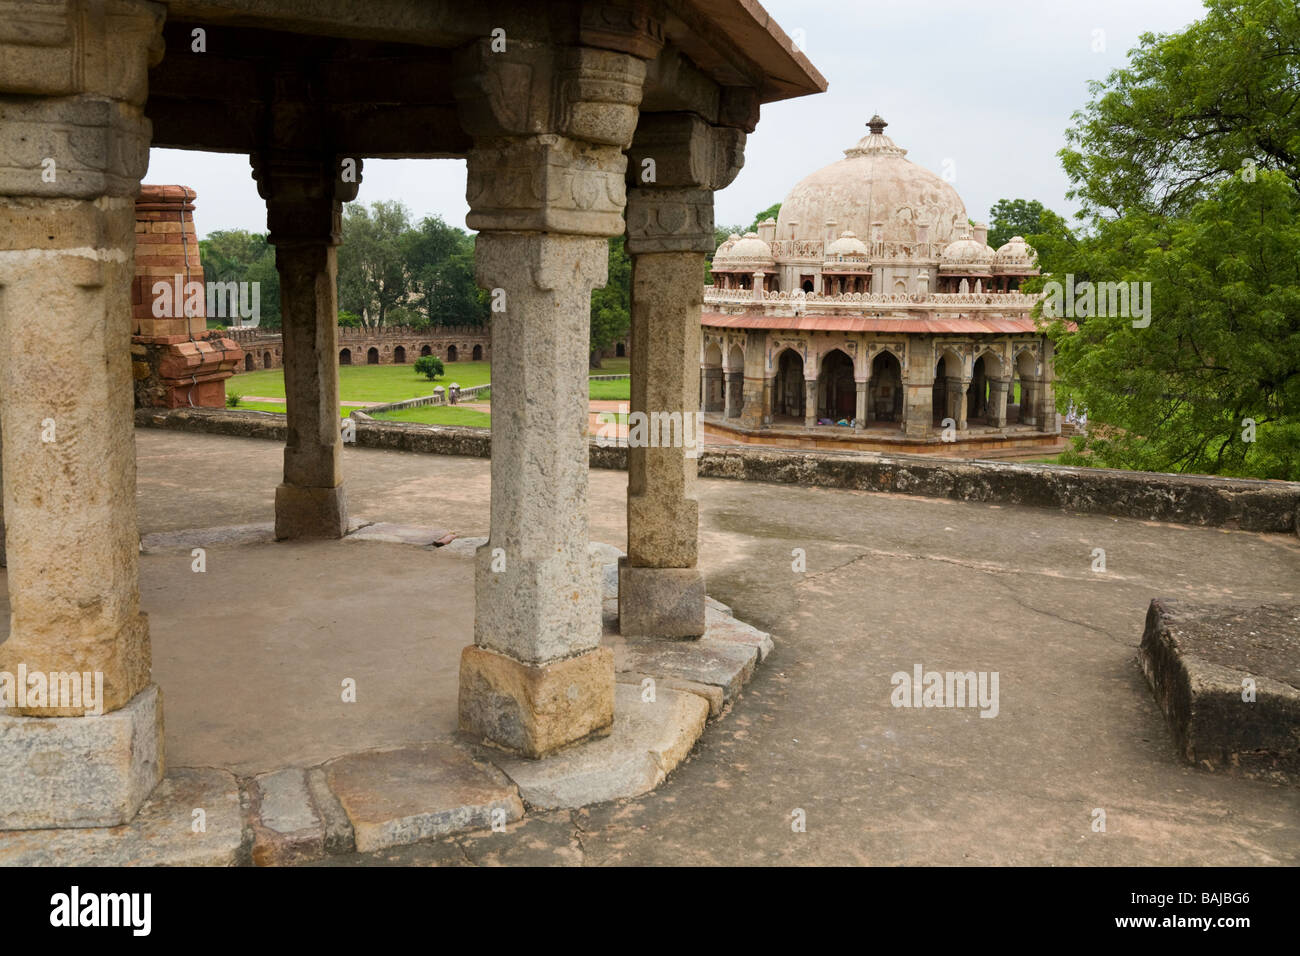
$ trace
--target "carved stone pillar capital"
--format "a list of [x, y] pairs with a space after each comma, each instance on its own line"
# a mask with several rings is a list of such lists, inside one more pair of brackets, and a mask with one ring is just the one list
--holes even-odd
[[341, 205], [356, 198], [361, 178], [362, 162], [360, 158], [269, 151], [254, 154], [250, 160], [259, 195], [267, 202], [269, 242], [275, 245], [311, 243], [341, 244]]
[[714, 214], [712, 189], [686, 187], [662, 189], [629, 189], [627, 200], [627, 251], [632, 255], [661, 252], [688, 252], [709, 253], [714, 249]]
[[493, 52], [491, 39], [486, 38], [459, 53], [457, 64], [461, 77], [456, 83], [455, 93], [462, 125], [476, 140], [524, 137], [550, 133], [590, 143], [626, 148], [636, 127], [646, 71], [645, 60], [631, 54], [583, 46], [557, 47], [514, 39], [504, 51]]
[[716, 191], [730, 184], [743, 166], [746, 135], [743, 130], [729, 127], [712, 126], [693, 113], [643, 113], [628, 151], [631, 188], [647, 188], [700, 187]]
[[466, 220], [470, 229], [478, 231], [522, 231], [611, 237], [623, 231], [625, 155], [616, 147], [591, 145], [549, 133], [516, 140], [492, 140], [469, 151], [467, 167], [467, 200], [471, 208]]

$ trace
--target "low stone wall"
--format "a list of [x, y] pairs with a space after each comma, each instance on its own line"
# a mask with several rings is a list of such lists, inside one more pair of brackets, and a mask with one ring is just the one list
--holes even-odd
[[[435, 405], [441, 406], [447, 404], [445, 389], [440, 386], [435, 388], [434, 394], [397, 402], [371, 406], [353, 411], [349, 417], [363, 419], [388, 412]], [[490, 384], [459, 389], [459, 402], [474, 399], [491, 388]]]
[[[1004, 462], [966, 461], [902, 455], [803, 453], [742, 447], [705, 449], [699, 460], [699, 474], [704, 477], [804, 485], [1046, 507], [1073, 512], [1111, 515], [1190, 525], [1236, 528], [1246, 531], [1280, 533], [1296, 531], [1300, 507], [1300, 483], [1172, 475]], [[490, 457], [490, 431], [483, 429], [390, 422], [356, 423], [356, 445], [426, 453]], [[285, 416], [263, 412], [181, 408], [136, 410], [136, 425], [285, 441]], [[591, 467], [626, 469], [626, 447], [599, 447], [591, 443]]]

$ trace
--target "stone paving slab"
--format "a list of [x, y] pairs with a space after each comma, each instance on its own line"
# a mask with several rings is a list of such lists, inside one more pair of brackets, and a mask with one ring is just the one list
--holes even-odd
[[315, 806], [308, 784], [307, 771], [299, 768], [287, 768], [255, 777], [249, 784], [250, 813], [253, 832], [252, 859], [259, 866], [290, 864], [319, 857], [325, 854], [325, 823]]
[[231, 866], [246, 863], [248, 856], [239, 785], [233, 773], [213, 768], [184, 768], [169, 771], [130, 824], [108, 828], [0, 831], [0, 866]]
[[665, 687], [675, 690], [696, 694], [708, 702], [710, 718], [720, 716], [725, 703], [725, 695], [721, 687], [668, 676], [660, 677], [632, 671], [616, 672], [616, 683], [635, 685], [644, 696], [647, 679], [653, 680], [656, 691]]
[[357, 850], [364, 853], [461, 831], [492, 826], [494, 813], [506, 822], [518, 819], [524, 812], [517, 791], [448, 743], [431, 743], [425, 745], [347, 755], [323, 765], [329, 788], [337, 797], [354, 830]]
[[425, 547], [446, 545], [456, 538], [454, 533], [446, 529], [434, 528], [394, 523], [378, 522], [366, 526], [349, 534], [345, 539], [351, 541], [373, 541], [412, 545]]
[[706, 636], [696, 640], [668, 640], [652, 638], [625, 638], [620, 636], [609, 641], [615, 652], [615, 668], [618, 673], [628, 671], [647, 674], [659, 678], [673, 678], [721, 687], [725, 702], [733, 701], [751, 676], [759, 660], [759, 647], [723, 640], [717, 640]]
[[483, 753], [518, 786], [520, 794], [530, 807], [542, 810], [572, 808], [643, 794], [657, 787], [689, 752], [703, 731], [708, 715], [708, 703], [700, 696], [659, 685], [653, 703], [643, 702], [639, 686], [619, 682], [615, 689], [615, 721], [609, 736], [574, 746], [540, 761]]
[[734, 618], [729, 609], [725, 612], [706, 606], [706, 631], [701, 639], [723, 641], [755, 648], [759, 655], [759, 662], [763, 661], [774, 648], [774, 643], [770, 635]]

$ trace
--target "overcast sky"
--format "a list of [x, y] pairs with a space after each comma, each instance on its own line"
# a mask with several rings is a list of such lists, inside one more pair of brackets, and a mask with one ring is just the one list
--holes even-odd
[[[835, 0], [766, 0], [765, 7], [791, 36], [801, 39], [806, 53], [830, 83], [827, 93], [765, 106], [756, 132], [749, 137], [744, 168], [734, 183], [716, 196], [717, 223], [748, 224], [756, 212], [781, 199], [800, 178], [834, 161], [865, 132], [865, 122], [877, 111], [890, 124], [887, 132], [919, 164], [942, 174], [948, 168], [972, 218], [986, 221], [990, 206], [1000, 198], [1036, 199], [1066, 215], [1075, 208], [1065, 197], [1068, 184], [1057, 159], [1072, 112], [1088, 102], [1087, 82], [1123, 65], [1141, 32], [1175, 33], [1202, 15], [1199, 0]], [[198, 191], [195, 223], [201, 237], [214, 230], [240, 228], [265, 232], [265, 210], [251, 179], [247, 156], [153, 149], [146, 183], [189, 185]], [[359, 200], [399, 199], [417, 219], [433, 213], [462, 228], [466, 214], [464, 162], [450, 160], [366, 160]]]

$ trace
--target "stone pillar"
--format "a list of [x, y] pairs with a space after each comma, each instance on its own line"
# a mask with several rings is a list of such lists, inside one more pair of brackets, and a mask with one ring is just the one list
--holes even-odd
[[762, 425], [772, 425], [774, 420], [774, 407], [776, 382], [775, 377], [771, 377], [763, 379], [762, 407]]
[[[695, 491], [700, 435], [692, 378], [700, 350], [703, 262], [713, 243], [713, 191], [728, 184], [739, 170], [744, 134], [738, 130], [710, 126], [693, 113], [642, 114], [628, 160], [632, 175], [627, 208], [627, 248], [632, 260], [631, 317], [636, 342], [644, 344], [631, 359], [631, 411], [650, 415], [651, 447], [628, 445], [627, 555], [619, 567], [619, 627], [623, 635], [694, 639], [705, 631], [705, 587], [698, 565], [698, 506]], [[706, 369], [709, 410], [734, 415], [730, 388], [735, 376], [713, 367]], [[683, 421], [682, 440], [667, 442], [656, 418]], [[653, 185], [641, 182], [637, 173], [646, 167], [650, 159], [657, 173]], [[755, 295], [761, 297], [762, 273], [754, 273]]]
[[805, 378], [805, 401], [804, 424], [807, 428], [815, 427], [817, 419], [817, 378]]
[[869, 385], [869, 380], [855, 380], [856, 393], [855, 430], [862, 431], [867, 420], [867, 404]]
[[968, 391], [970, 380], [959, 377], [949, 376], [946, 379], [947, 416], [952, 418], [959, 430], [967, 430], [967, 413]]
[[[456, 94], [462, 125], [475, 140], [467, 161], [468, 228], [476, 231], [476, 279], [504, 308], [492, 314], [493, 396], [490, 535], [476, 555], [474, 644], [464, 649], [460, 666], [459, 721], [460, 729], [499, 747], [536, 759], [578, 740], [608, 733], [613, 723], [613, 652], [601, 646], [601, 574], [588, 540], [588, 353], [591, 289], [607, 279], [608, 238], [624, 231], [626, 149], [635, 128], [645, 70], [643, 58], [605, 50], [531, 42], [515, 37], [506, 52], [494, 53], [487, 38], [460, 53]], [[654, 340], [634, 331], [633, 364], [655, 348]], [[694, 393], [697, 372], [686, 374], [683, 355], [678, 384]]]
[[149, 158], [150, 126], [144, 115], [148, 67], [161, 56], [162, 5], [119, 0], [93, 16], [77, 5], [15, 5], [0, 33], [0, 396], [10, 625], [0, 656], [0, 829], [113, 826], [129, 821], [164, 773], [161, 694], [150, 682], [151, 654], [147, 619], [139, 607], [136, 478], [130, 343], [136, 195]]
[[908, 341], [908, 365], [903, 371], [903, 387], [905, 391], [903, 415], [904, 435], [910, 439], [923, 439], [929, 437], [933, 430], [933, 409], [934, 363], [932, 342]]
[[1020, 406], [1020, 423], [1026, 425], [1037, 426], [1037, 420], [1039, 387], [1036, 380], [1021, 375], [1020, 380], [1021, 393]]
[[1037, 400], [1037, 419], [1040, 429], [1056, 434], [1060, 433], [1060, 417], [1055, 403], [1053, 361], [1053, 343], [1045, 337], [1042, 341], [1043, 357]]
[[356, 198], [360, 176], [360, 159], [343, 162], [343, 157], [269, 152], [252, 157], [253, 174], [268, 210], [269, 242], [276, 246], [276, 266], [280, 279], [283, 355], [288, 437], [284, 453], [284, 480], [276, 489], [276, 539], [313, 538], [340, 538], [346, 533], [348, 518], [341, 468], [342, 438], [339, 416], [336, 248], [341, 241], [342, 203]]
[[[720, 366], [705, 366], [700, 372], [703, 391], [703, 409], [708, 412], [718, 412], [723, 410], [723, 372]], [[635, 366], [635, 359], [633, 359], [629, 367]]]
[[724, 371], [724, 378], [725, 399], [724, 414], [726, 418], [738, 418], [741, 414], [741, 407], [743, 403], [743, 369]]
[[1007, 402], [1010, 385], [1009, 380], [996, 378], [990, 380], [990, 395], [988, 415], [988, 421], [991, 427], [1004, 428], [1007, 422]]

